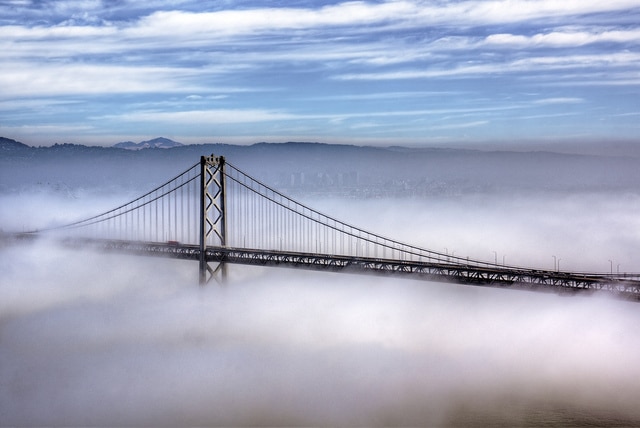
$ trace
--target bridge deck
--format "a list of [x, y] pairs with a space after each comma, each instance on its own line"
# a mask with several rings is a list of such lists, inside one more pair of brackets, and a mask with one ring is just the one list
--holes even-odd
[[[404, 276], [428, 281], [447, 282], [471, 285], [559, 292], [586, 292], [603, 291], [625, 299], [640, 301], [640, 279], [599, 274], [577, 273], [497, 266], [493, 265], [482, 266], [435, 262], [423, 262], [322, 254], [303, 253], [224, 247], [211, 247], [206, 249], [206, 258], [208, 262], [228, 263], [259, 266], [271, 266], [351, 273], [361, 273]], [[64, 241], [70, 245], [87, 245], [101, 250], [140, 255], [161, 256], [195, 261], [199, 260], [200, 252], [199, 246], [174, 243], [141, 242], [120, 240], [76, 239]]]

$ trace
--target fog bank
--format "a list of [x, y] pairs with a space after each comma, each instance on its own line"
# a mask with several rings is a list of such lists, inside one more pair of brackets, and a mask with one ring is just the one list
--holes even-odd
[[[101, 254], [61, 249], [44, 241], [32, 245], [0, 248], [0, 425], [166, 425], [228, 425], [452, 425], [627, 425], [640, 423], [640, 412], [637, 408], [640, 338], [633, 327], [640, 321], [639, 304], [598, 297], [563, 297], [549, 294], [363, 276], [232, 266], [230, 283], [198, 288], [196, 262]], [[596, 194], [557, 198], [443, 198], [431, 200], [362, 201], [316, 200], [312, 205], [358, 225], [407, 242], [489, 260], [506, 256], [506, 263], [552, 266], [554, 254], [567, 269], [608, 270], [610, 258], [624, 270], [640, 270], [634, 260], [638, 251], [637, 195], [624, 200]], [[39, 208], [64, 217], [89, 211], [89, 198], [71, 204], [55, 197]], [[0, 203], [2, 224], [26, 222], [38, 213], [20, 208], [17, 212]], [[95, 198], [100, 206], [109, 206], [111, 198]], [[21, 207], [19, 196], [10, 203]]]
[[[483, 421], [530, 422], [537, 417], [563, 422], [581, 418], [640, 418], [636, 406], [639, 349], [637, 336], [629, 327], [640, 321], [636, 304], [597, 298], [565, 298], [552, 295], [335, 274], [249, 269], [225, 287], [210, 285], [202, 290], [193, 284], [195, 264], [146, 258], [135, 263], [121, 256], [77, 255], [60, 249], [51, 255], [22, 262], [21, 271], [12, 272], [10, 284], [4, 281], [0, 341], [0, 402], [3, 425], [338, 425], [479, 424]], [[2, 272], [7, 272], [6, 261], [24, 257], [11, 248], [3, 251]], [[40, 270], [54, 275], [33, 283]], [[37, 245], [30, 250], [40, 253], [48, 249]]]

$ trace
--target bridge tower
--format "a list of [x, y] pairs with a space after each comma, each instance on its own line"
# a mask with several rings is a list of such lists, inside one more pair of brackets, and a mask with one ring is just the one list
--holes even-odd
[[219, 273], [221, 282], [225, 282], [227, 274], [226, 262], [220, 261], [214, 269], [209, 265], [206, 253], [207, 245], [217, 245], [221, 247], [226, 246], [226, 219], [225, 210], [226, 206], [225, 161], [223, 156], [216, 157], [212, 154], [211, 156], [202, 156], [200, 163], [200, 218], [199, 247], [200, 251], [199, 266], [199, 282], [202, 286], [207, 283]]

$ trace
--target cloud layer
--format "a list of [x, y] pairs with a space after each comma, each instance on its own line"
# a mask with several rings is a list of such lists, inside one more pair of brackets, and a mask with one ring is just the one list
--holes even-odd
[[[251, 1], [209, 4], [185, 0], [172, 2], [30, 1], [1, 2], [0, 38], [2, 135], [29, 141], [60, 139], [92, 143], [163, 134], [189, 141], [210, 141], [214, 138], [250, 141], [281, 138], [332, 141], [427, 142], [510, 140], [518, 136], [532, 139], [629, 138], [637, 135], [637, 126], [630, 115], [638, 114], [636, 102], [639, 34], [636, 2], [557, 2], [548, 0], [425, 2], [418, 0], [370, 2], [298, 3], [268, 7]], [[539, 100], [581, 99], [581, 104], [557, 102], [542, 109]], [[543, 112], [548, 115], [543, 127], [534, 118]], [[379, 102], [364, 102], [362, 95], [376, 98]]]
[[[41, 242], [27, 246], [0, 248], [0, 416], [6, 425], [169, 425], [246, 425], [438, 425], [633, 425], [640, 419], [636, 401], [640, 340], [630, 327], [640, 322], [636, 303], [593, 297], [577, 297], [329, 273], [231, 267], [231, 283], [198, 288], [195, 262], [77, 252]], [[610, 257], [627, 270], [640, 270], [632, 255], [638, 254], [635, 219], [629, 214], [640, 201], [598, 194], [505, 199], [487, 195], [478, 198], [417, 200], [315, 201], [314, 206], [369, 229], [383, 230], [395, 238], [461, 255], [472, 250], [481, 258], [507, 257], [507, 262], [552, 266], [556, 255], [567, 269], [608, 269]], [[82, 204], [111, 205], [113, 201], [91, 194], [69, 206], [67, 198], [47, 198], [46, 212], [82, 211]], [[30, 221], [28, 212], [0, 210], [2, 224]], [[12, 196], [11, 206], [24, 206], [19, 196]]]

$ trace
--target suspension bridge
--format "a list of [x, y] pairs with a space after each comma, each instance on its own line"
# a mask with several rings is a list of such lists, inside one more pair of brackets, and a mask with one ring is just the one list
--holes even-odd
[[424, 280], [486, 286], [561, 292], [606, 292], [622, 298], [640, 301], [640, 275], [566, 272], [505, 265], [455, 256], [399, 242], [345, 223], [298, 202], [257, 180], [226, 161], [223, 156], [201, 156], [200, 161], [157, 188], [131, 201], [101, 214], [60, 226], [14, 235], [21, 238], [49, 235], [68, 245], [80, 245], [129, 254], [164, 256], [198, 262], [199, 282], [204, 285], [213, 278], [224, 282], [228, 264], [287, 267], [329, 271], [403, 276]]

